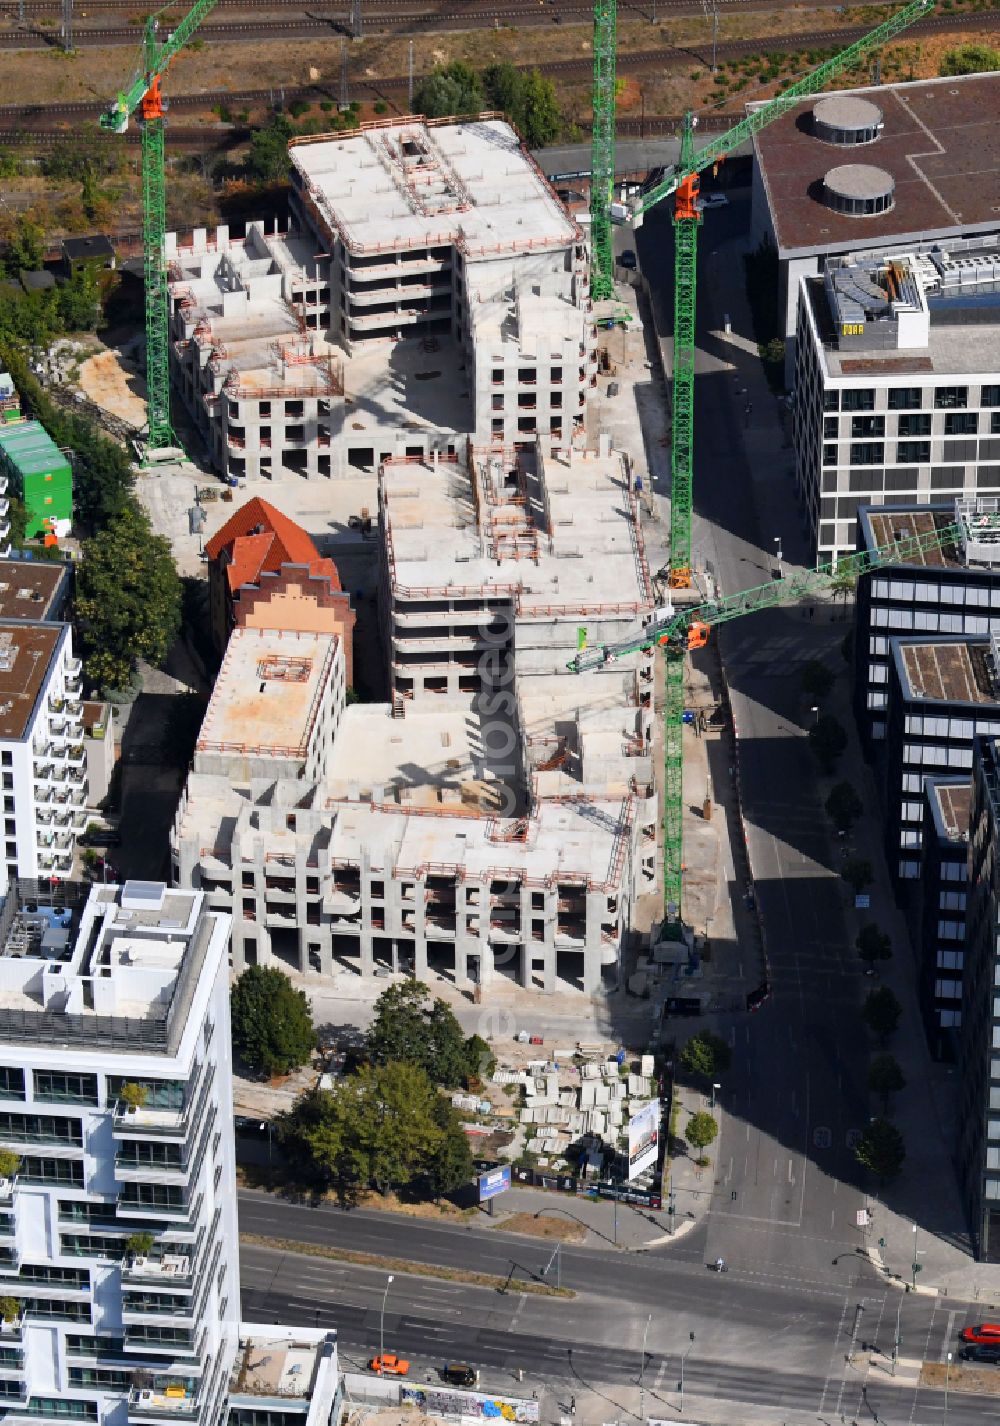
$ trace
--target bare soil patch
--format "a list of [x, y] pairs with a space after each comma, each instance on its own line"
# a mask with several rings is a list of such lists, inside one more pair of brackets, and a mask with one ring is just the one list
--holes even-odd
[[586, 1236], [586, 1228], [579, 1223], [549, 1216], [537, 1217], [530, 1213], [514, 1213], [499, 1225], [504, 1232], [511, 1232], [538, 1238], [568, 1242], [583, 1242]]
[[986, 1366], [979, 1367], [974, 1364], [952, 1363], [949, 1371], [946, 1363], [926, 1362], [922, 1365], [920, 1376], [921, 1385], [944, 1389], [947, 1372], [949, 1390], [979, 1394], [1000, 1395], [1000, 1371], [996, 1367]]

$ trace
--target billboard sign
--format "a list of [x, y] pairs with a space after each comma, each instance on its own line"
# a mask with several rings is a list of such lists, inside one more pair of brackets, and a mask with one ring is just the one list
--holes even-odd
[[511, 1170], [509, 1164], [489, 1170], [479, 1176], [479, 1203], [487, 1202], [511, 1187]]
[[484, 1393], [453, 1390], [446, 1387], [409, 1385], [400, 1382], [400, 1400], [402, 1404], [413, 1404], [424, 1414], [450, 1419], [521, 1423], [525, 1426], [532, 1426], [539, 1421], [539, 1401]]
[[660, 1117], [660, 1100], [651, 1101], [632, 1114], [628, 1128], [628, 1180], [633, 1180], [646, 1169], [656, 1164], [658, 1157]]

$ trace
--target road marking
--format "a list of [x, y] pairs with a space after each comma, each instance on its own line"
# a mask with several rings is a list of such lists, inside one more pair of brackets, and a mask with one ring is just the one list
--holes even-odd
[[788, 1159], [788, 1181], [790, 1185], [794, 1184], [793, 1169], [793, 1162], [791, 1158]]
[[957, 1310], [953, 1310], [948, 1313], [947, 1324], [942, 1344], [939, 1355], [939, 1361], [944, 1362], [949, 1349], [953, 1349], [951, 1345], [956, 1319], [962, 1314]]
[[662, 1381], [668, 1365], [668, 1361], [665, 1356], [661, 1361], [654, 1382], [654, 1390], [661, 1387]]

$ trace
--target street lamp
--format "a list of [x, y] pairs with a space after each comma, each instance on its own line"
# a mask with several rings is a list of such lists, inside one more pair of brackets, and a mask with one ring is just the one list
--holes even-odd
[[814, 717], [814, 727], [817, 722], [818, 724], [819, 709], [818, 705], [812, 705], [810, 710]]
[[651, 1322], [652, 1313], [647, 1316], [647, 1321], [643, 1336], [641, 1362], [640, 1369], [640, 1411], [639, 1415], [640, 1423], [645, 1420], [644, 1401], [644, 1378], [646, 1358], [646, 1348], [648, 1333]]
[[949, 1351], [946, 1357], [946, 1375], [944, 1395], [943, 1422], [943, 1426], [947, 1426], [948, 1392], [949, 1387], [950, 1367], [953, 1357], [953, 1353]]
[[386, 1303], [389, 1288], [394, 1280], [394, 1276], [390, 1274], [387, 1278], [384, 1291], [381, 1309], [380, 1324], [380, 1347], [379, 1374], [384, 1377], [384, 1322]]
[[900, 1293], [897, 1309], [892, 1360], [892, 1376], [895, 1376], [896, 1366], [899, 1354], [900, 1342], [900, 1320], [903, 1295]]
[[684, 1393], [684, 1368], [686, 1357], [692, 1349], [695, 1341], [695, 1334], [692, 1330], [689, 1334], [690, 1342], [688, 1348], [681, 1354], [680, 1361], [680, 1410], [683, 1411]]
[[916, 1287], [916, 1276], [921, 1266], [918, 1261], [917, 1242], [917, 1226], [914, 1222], [912, 1226], [912, 1231], [913, 1235], [912, 1244], [911, 1278], [914, 1291]]
[[716, 1092], [721, 1090], [721, 1084], [717, 1082], [713, 1082], [712, 1087], [711, 1105], [710, 1106], [711, 1110], [714, 1111], [716, 1103]]

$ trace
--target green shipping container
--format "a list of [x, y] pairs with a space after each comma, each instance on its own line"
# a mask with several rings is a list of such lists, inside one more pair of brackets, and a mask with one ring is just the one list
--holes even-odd
[[60, 521], [72, 519], [72, 472], [68, 461], [37, 421], [24, 421], [0, 427], [0, 473], [6, 474], [11, 484], [10, 493], [23, 501], [27, 512], [26, 534], [29, 539], [46, 533], [46, 520], [52, 518]]

